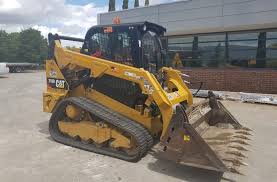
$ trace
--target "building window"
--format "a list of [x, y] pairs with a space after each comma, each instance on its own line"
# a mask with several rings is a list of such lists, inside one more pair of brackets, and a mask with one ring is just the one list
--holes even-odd
[[[192, 60], [199, 62], [195, 65], [197, 66], [206, 67], [222, 67], [225, 63], [225, 34], [220, 34], [218, 35], [199, 36], [198, 39], [198, 45], [196, 46], [198, 50], [196, 51], [196, 49], [192, 52], [196, 52], [197, 55], [198, 56], [193, 56], [198, 59], [196, 60]], [[195, 36], [195, 43], [196, 41], [197, 40]]]
[[193, 37], [178, 37], [176, 38], [170, 38], [168, 41], [168, 50], [169, 50], [168, 54], [170, 61], [172, 67], [177, 68], [181, 68], [185, 66], [185, 60], [190, 58], [191, 60], [192, 56], [192, 51]]
[[256, 59], [258, 43], [258, 33], [229, 33], [228, 36], [229, 41], [228, 42], [229, 62], [231, 66], [236, 67], [255, 67], [256, 65]]
[[196, 35], [174, 38], [169, 38], [168, 44], [169, 50], [169, 58], [172, 60], [173, 68], [176, 62], [182, 62], [181, 67], [215, 67], [238, 68], [242, 67], [245, 68], [277, 68], [277, 31], [267, 30], [251, 32], [230, 32], [219, 34]]
[[216, 35], [198, 35], [190, 37], [177, 38], [169, 39], [168, 43], [169, 45], [169, 56], [173, 63], [176, 63], [179, 60], [175, 60], [179, 57], [175, 55], [179, 55], [183, 67], [216, 67], [224, 65], [225, 59], [225, 38], [226, 38], [225, 34], [220, 34]]
[[271, 68], [277, 68], [277, 31], [275, 32], [267, 32], [266, 50], [266, 67]]

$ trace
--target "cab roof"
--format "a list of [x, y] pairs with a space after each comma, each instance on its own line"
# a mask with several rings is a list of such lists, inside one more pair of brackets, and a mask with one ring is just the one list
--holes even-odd
[[86, 38], [92, 35], [97, 32], [102, 32], [103, 30], [103, 28], [110, 27], [116, 28], [117, 27], [134, 27], [139, 30], [142, 31], [143, 31], [143, 27], [146, 26], [148, 31], [149, 30], [152, 31], [160, 35], [164, 35], [165, 31], [166, 33], [166, 28], [163, 27], [154, 23], [149, 22], [145, 21], [146, 22], [127, 23], [116, 24], [104, 25], [98, 25], [91, 27], [88, 31], [86, 35]]

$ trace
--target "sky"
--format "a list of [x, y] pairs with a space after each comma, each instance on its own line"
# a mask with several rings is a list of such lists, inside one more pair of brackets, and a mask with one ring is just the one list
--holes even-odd
[[[97, 24], [97, 14], [103, 12], [108, 12], [108, 0], [0, 0], [0, 29], [4, 30], [8, 32], [17, 32], [30, 27], [41, 31], [42, 35], [46, 37], [49, 32], [64, 35], [78, 37], [83, 37], [88, 29], [92, 26]], [[150, 5], [174, 1], [177, 0], [150, 0]], [[122, 4], [122, 0], [116, 0], [116, 5], [117, 9], [121, 9]], [[134, 0], [129, 0], [129, 8], [133, 7]], [[140, 0], [140, 4], [144, 6], [144, 0]]]

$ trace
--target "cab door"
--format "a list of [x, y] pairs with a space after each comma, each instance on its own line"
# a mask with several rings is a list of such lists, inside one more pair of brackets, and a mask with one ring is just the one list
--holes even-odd
[[142, 63], [144, 68], [154, 74], [157, 74], [159, 70], [163, 65], [162, 52], [161, 42], [159, 37], [156, 33], [151, 31], [147, 31], [142, 37], [141, 45], [142, 51]]

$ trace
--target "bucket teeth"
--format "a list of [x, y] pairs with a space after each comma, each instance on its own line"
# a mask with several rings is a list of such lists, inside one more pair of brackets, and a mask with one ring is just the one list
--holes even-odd
[[239, 157], [247, 158], [244, 154], [238, 151], [229, 151], [225, 153], [235, 155]]
[[230, 172], [241, 175], [245, 175], [239, 171], [235, 168], [234, 167], [230, 167], [229, 170]]
[[236, 145], [232, 145], [234, 146], [229, 146], [229, 148], [233, 148], [241, 151], [250, 151], [242, 146]]
[[243, 135], [236, 135], [233, 137], [238, 138], [247, 140], [251, 140], [249, 138]]
[[241, 160], [235, 159], [221, 159], [224, 161], [231, 162], [233, 165], [238, 166], [243, 165], [244, 166], [248, 166], [248, 164], [240, 161]]
[[253, 131], [251, 129], [246, 127], [242, 127], [241, 130], [248, 131]]
[[234, 133], [246, 135], [252, 136], [254, 135], [249, 132], [244, 130], [239, 130], [241, 131], [237, 131]]
[[250, 144], [242, 140], [233, 140], [230, 142], [234, 143], [238, 143], [244, 145], [250, 145]]

